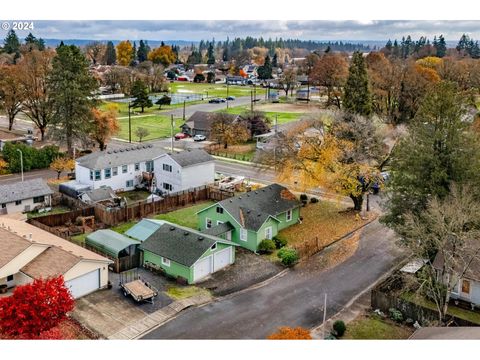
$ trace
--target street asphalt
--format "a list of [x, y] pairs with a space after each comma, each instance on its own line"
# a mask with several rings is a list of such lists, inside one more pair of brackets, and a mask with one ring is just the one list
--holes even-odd
[[[306, 262], [299, 265], [282, 277], [276, 279], [264, 286], [221, 299], [202, 307], [188, 309], [173, 320], [143, 336], [143, 339], [264, 339], [281, 326], [312, 328], [322, 323], [324, 295], [327, 294], [327, 319], [337, 313], [354, 297], [374, 283], [394, 266], [401, 256], [401, 251], [396, 247], [394, 233], [375, 221], [363, 229], [357, 247], [347, 239], [340, 242], [312, 257]], [[350, 256], [344, 257], [351, 250], [356, 251]]]

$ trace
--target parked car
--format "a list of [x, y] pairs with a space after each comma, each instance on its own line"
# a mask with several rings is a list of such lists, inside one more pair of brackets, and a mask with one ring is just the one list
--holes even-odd
[[235, 99], [235, 97], [233, 96], [229, 96], [225, 99], [229, 101], [234, 101]]
[[195, 141], [204, 141], [206, 140], [206, 136], [204, 135], [198, 134], [194, 136], [193, 139]]
[[189, 137], [190, 137], [190, 135], [185, 133], [178, 133], [174, 135], [175, 140], [178, 140], [185, 139]]
[[221, 103], [225, 101], [224, 99], [216, 98], [212, 99], [211, 100], [210, 98], [209, 103]]

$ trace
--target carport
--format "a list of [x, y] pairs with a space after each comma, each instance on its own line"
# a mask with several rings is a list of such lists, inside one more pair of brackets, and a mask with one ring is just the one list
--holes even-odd
[[88, 235], [85, 241], [86, 247], [93, 251], [98, 252], [114, 260], [114, 264], [111, 265], [113, 271], [119, 272], [131, 269], [140, 266], [140, 252], [138, 248], [140, 242], [130, 238], [111, 230], [105, 229], [107, 230], [98, 230]]

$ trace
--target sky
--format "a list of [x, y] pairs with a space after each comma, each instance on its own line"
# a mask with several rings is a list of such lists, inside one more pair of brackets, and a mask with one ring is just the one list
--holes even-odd
[[[443, 34], [447, 40], [457, 41], [464, 32], [476, 39], [480, 39], [480, 21], [471, 21], [467, 20], [455, 21], [380, 20], [348, 21], [319, 21], [305, 20], [299, 21], [281, 20], [257, 21], [228, 20], [188, 21], [177, 20], [165, 21], [128, 21], [116, 20], [102, 21], [98, 20], [74, 21], [33, 21], [34, 27], [34, 36], [51, 39], [126, 40], [186, 40], [197, 41], [203, 39], [225, 40], [227, 36], [231, 38], [247, 36], [269, 38], [281, 37], [286, 38], [297, 38], [307, 40], [377, 40], [398, 39], [409, 34], [415, 39], [424, 36], [431, 38], [435, 35]], [[27, 35], [29, 31], [16, 31], [21, 38]], [[5, 31], [0, 29], [0, 36], [4, 37]]]

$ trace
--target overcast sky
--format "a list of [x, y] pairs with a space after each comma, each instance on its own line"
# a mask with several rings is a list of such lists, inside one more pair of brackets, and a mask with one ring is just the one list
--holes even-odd
[[[271, 37], [296, 38], [310, 40], [382, 40], [400, 38], [405, 35], [411, 34], [415, 39], [423, 35], [431, 38], [435, 35], [443, 34], [447, 40], [457, 40], [464, 32], [476, 39], [480, 39], [480, 21], [392, 21], [388, 20], [374, 21], [244, 21], [237, 20], [233, 21], [220, 20], [216, 21], [163, 21], [34, 21], [34, 35], [38, 37], [61, 39], [123, 40], [124, 39], [137, 40], [141, 39], [150, 40], [190, 40], [211, 39], [224, 40], [227, 36], [231, 38], [249, 36], [266, 38]], [[29, 32], [18, 31], [19, 37], [23, 37]], [[4, 35], [5, 31], [0, 30], [0, 34]]]

